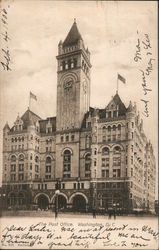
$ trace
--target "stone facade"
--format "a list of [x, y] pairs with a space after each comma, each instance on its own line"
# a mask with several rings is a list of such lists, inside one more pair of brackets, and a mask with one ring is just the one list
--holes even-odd
[[120, 210], [121, 209], [130, 212], [136, 209], [149, 210], [154, 211], [155, 189], [155, 182], [156, 168], [152, 145], [147, 139], [143, 130], [143, 123], [137, 110], [136, 105], [131, 103], [126, 108], [117, 92], [105, 109], [97, 109], [90, 107], [90, 69], [91, 67], [89, 50], [85, 48], [83, 40], [77, 28], [75, 21], [64, 42], [60, 41], [58, 48], [58, 53], [57, 60], [58, 64], [57, 75], [57, 116], [48, 118], [44, 121], [37, 115], [28, 109], [22, 116], [18, 116], [14, 124], [11, 129], [7, 123], [3, 130], [3, 184], [2, 188], [6, 195], [6, 207], [12, 207], [17, 206], [21, 208], [28, 208], [39, 207], [44, 209], [54, 207], [56, 194], [56, 190], [59, 189], [58, 200], [59, 209], [90, 210], [94, 207], [100, 210], [106, 210], [113, 206]]

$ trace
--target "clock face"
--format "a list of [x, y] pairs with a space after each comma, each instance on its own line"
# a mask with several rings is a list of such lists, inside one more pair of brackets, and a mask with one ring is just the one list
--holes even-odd
[[68, 79], [64, 84], [64, 89], [70, 89], [72, 87], [73, 81], [72, 79]]

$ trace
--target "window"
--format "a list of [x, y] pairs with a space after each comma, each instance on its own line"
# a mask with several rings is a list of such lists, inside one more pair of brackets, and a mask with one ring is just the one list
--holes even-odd
[[51, 173], [51, 157], [48, 156], [46, 159], [46, 171], [45, 169], [46, 173]]
[[133, 164], [133, 156], [131, 156], [131, 164]]
[[65, 141], [64, 140], [64, 137], [62, 135], [61, 137], [61, 142]]
[[65, 183], [62, 183], [62, 189], [65, 189]]
[[108, 155], [109, 153], [109, 148], [105, 147], [102, 149], [102, 155]]
[[19, 164], [19, 171], [24, 171], [24, 164]]
[[103, 134], [105, 135], [106, 133], [106, 129], [105, 125], [102, 129]]
[[74, 141], [74, 135], [71, 135], [71, 141]]
[[127, 167], [126, 169], [126, 178], [127, 176]]
[[116, 177], [120, 177], [120, 169], [113, 169], [113, 177], [115, 178]]
[[119, 157], [113, 157], [113, 166], [121, 166], [121, 158]]
[[121, 125], [119, 123], [118, 127], [118, 131], [121, 131]]
[[81, 189], [84, 189], [84, 183], [81, 183]]
[[111, 126], [108, 126], [108, 131], [110, 134], [111, 130]]
[[109, 170], [102, 170], [102, 178], [106, 178], [104, 177], [108, 178], [109, 176]]
[[110, 167], [109, 166], [109, 158], [102, 158], [102, 168]]
[[30, 160], [32, 160], [32, 153], [30, 156]]
[[134, 128], [134, 122], [132, 122], [132, 128]]
[[66, 135], [66, 142], [70, 141], [69, 140], [69, 135]]
[[19, 174], [18, 178], [20, 179], [18, 180], [24, 180], [24, 174]]
[[15, 181], [16, 179], [16, 174], [11, 174], [11, 181]]
[[106, 142], [106, 136], [104, 135], [102, 139], [103, 142]]
[[115, 146], [117, 147], [114, 147], [114, 154], [117, 154], [121, 152], [121, 148], [119, 146]]
[[65, 178], [66, 177], [70, 177], [71, 169], [71, 152], [69, 150], [65, 150], [64, 152], [63, 159], [63, 177]]
[[128, 145], [126, 145], [126, 152], [128, 152]]
[[11, 157], [11, 162], [16, 162], [16, 157], [17, 156], [13, 155]]
[[88, 124], [88, 128], [91, 128], [91, 122], [86, 123]]
[[128, 163], [128, 159], [126, 155], [126, 166]]
[[133, 145], [131, 145], [131, 150], [133, 154]]
[[131, 168], [131, 178], [133, 175], [133, 168]]
[[11, 172], [16, 172], [16, 164], [11, 164]]
[[35, 165], [35, 172], [39, 172], [39, 166], [37, 165]]
[[30, 170], [32, 170], [32, 163], [30, 163]]
[[109, 111], [108, 114], [108, 118], [111, 118], [111, 111]]
[[115, 133], [116, 129], [116, 126], [114, 124], [113, 126], [113, 130]]
[[94, 166], [96, 166], [96, 162], [97, 163], [95, 159], [94, 161]]
[[113, 111], [113, 117], [117, 117], [117, 111]]
[[94, 155], [97, 155], [97, 149], [94, 150]]
[[90, 177], [90, 172], [91, 174], [90, 170], [91, 172], [91, 158], [90, 154], [87, 154], [85, 157], [85, 177]]
[[132, 140], [133, 138], [133, 132], [131, 133], [132, 135]]

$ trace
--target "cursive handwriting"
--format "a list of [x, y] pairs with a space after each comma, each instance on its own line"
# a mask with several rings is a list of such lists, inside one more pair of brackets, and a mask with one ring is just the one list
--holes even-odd
[[68, 223], [51, 223], [39, 222], [37, 223], [33, 223], [26, 226], [16, 225], [18, 224], [9, 225], [5, 226], [2, 230], [1, 243], [4, 248], [8, 248], [13, 247], [17, 249], [24, 247], [30, 248], [35, 247], [33, 248], [58, 249], [62, 248], [71, 249], [84, 249], [95, 248], [100, 245], [102, 249], [106, 249], [124, 247], [131, 248], [148, 247], [152, 244], [152, 241], [157, 244], [157, 239], [158, 233], [153, 227], [149, 227], [143, 223], [141, 226], [132, 227], [131, 222], [128, 224], [118, 223], [108, 224], [100, 223], [100, 225], [90, 225], [85, 224], [80, 226], [80, 223], [71, 223], [71, 227]]
[[7, 71], [11, 71], [11, 65], [10, 67], [11, 59], [9, 48], [9, 45], [8, 44], [9, 40], [11, 40], [8, 34], [8, 8], [10, 8], [9, 4], [7, 9], [3, 8], [1, 12], [1, 18], [2, 26], [2, 30], [3, 30], [1, 34], [3, 38], [3, 39], [5, 42], [4, 47], [1, 49], [2, 53], [3, 60], [0, 62], [3, 69], [3, 70]]
[[145, 96], [148, 96], [151, 91], [152, 93], [152, 89], [153, 88], [149, 87], [150, 83], [150, 77], [154, 69], [154, 63], [155, 59], [153, 58], [152, 51], [152, 47], [150, 38], [149, 34], [145, 33], [142, 39], [139, 36], [139, 31], [137, 31], [137, 36], [138, 34], [136, 48], [134, 59], [134, 61], [137, 63], [142, 62], [142, 68], [138, 68], [141, 73], [141, 84], [144, 97], [140, 99], [141, 101], [144, 105], [144, 110], [142, 113], [145, 117], [149, 117], [149, 106], [148, 106], [150, 101], [146, 98], [148, 97], [145, 98]]

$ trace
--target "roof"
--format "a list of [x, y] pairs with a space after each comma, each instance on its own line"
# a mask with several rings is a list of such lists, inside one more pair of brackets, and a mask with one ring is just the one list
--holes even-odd
[[119, 106], [119, 114], [118, 112], [119, 116], [121, 115], [125, 115], [127, 109], [126, 108], [124, 104], [121, 100], [118, 94], [117, 92], [113, 98], [113, 102], [114, 100], [115, 104]]
[[74, 44], [78, 44], [76, 43], [80, 40], [83, 40], [81, 35], [77, 27], [76, 21], [75, 20], [66, 38], [63, 43], [63, 46], [66, 46], [64, 47], [69, 46]]
[[23, 122], [23, 127], [25, 130], [28, 126], [29, 125], [35, 125], [37, 121], [41, 119], [40, 117], [30, 110], [28, 109], [23, 115], [21, 118]]

